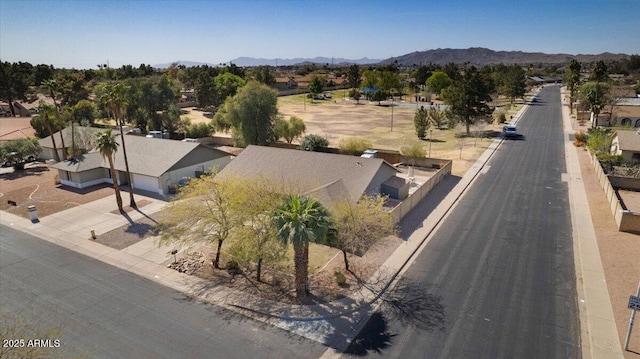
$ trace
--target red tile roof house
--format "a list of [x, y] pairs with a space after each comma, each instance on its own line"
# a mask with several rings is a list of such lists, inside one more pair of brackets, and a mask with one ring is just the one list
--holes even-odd
[[[153, 193], [162, 196], [170, 194], [172, 188], [184, 177], [194, 178], [201, 173], [224, 168], [231, 160], [232, 156], [225, 152], [197, 143], [126, 135], [126, 141], [127, 153], [134, 189]], [[53, 164], [50, 168], [58, 170], [60, 183], [67, 186], [78, 188], [83, 188], [102, 183], [112, 183], [109, 171], [109, 164], [97, 150], [93, 149], [87, 153], [74, 158]], [[116, 153], [114, 166], [117, 172], [119, 184], [128, 184], [121, 145], [119, 149]], [[40, 140], [43, 150], [52, 155], [53, 149], [51, 137]], [[71, 144], [71, 137], [69, 129], [64, 129], [65, 145]], [[59, 147], [60, 133], [55, 133], [56, 143]], [[118, 135], [117, 140], [121, 144], [121, 139]]]

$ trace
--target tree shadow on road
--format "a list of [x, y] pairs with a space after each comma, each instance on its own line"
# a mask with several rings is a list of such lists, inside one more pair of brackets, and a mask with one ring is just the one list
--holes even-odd
[[364, 356], [371, 352], [381, 353], [385, 349], [393, 345], [392, 339], [397, 335], [390, 333], [388, 323], [393, 322], [399, 323], [401, 327], [414, 327], [421, 331], [432, 332], [436, 330], [444, 331], [446, 314], [441, 297], [430, 293], [425, 293], [424, 287], [419, 285], [410, 279], [404, 278], [400, 279], [394, 288], [380, 295], [381, 306], [370, 318], [365, 326], [344, 352], [355, 356]]
[[372, 352], [380, 353], [385, 349], [392, 345], [392, 338], [396, 335], [388, 333], [388, 328], [387, 321], [383, 315], [379, 312], [375, 312], [371, 317], [360, 333], [351, 343], [344, 353], [349, 355], [358, 356], [365, 356]]
[[435, 330], [445, 331], [445, 309], [440, 296], [425, 292], [425, 287], [416, 283], [406, 277], [402, 277], [398, 282], [396, 286], [381, 297], [382, 301], [382, 311], [389, 320], [396, 320], [404, 326], [412, 325], [421, 330], [432, 332]]

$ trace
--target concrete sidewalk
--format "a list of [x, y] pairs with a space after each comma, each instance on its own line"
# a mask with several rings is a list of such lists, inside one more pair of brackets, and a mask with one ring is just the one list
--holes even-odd
[[[171, 258], [167, 253], [167, 247], [159, 248], [155, 246], [153, 237], [144, 239], [122, 250], [117, 250], [92, 241], [90, 235], [91, 228], [99, 235], [130, 223], [126, 216], [111, 213], [116, 205], [114, 195], [42, 218], [38, 224], [1, 210], [0, 224], [6, 225], [136, 274], [199, 299], [223, 306], [299, 335], [325, 344], [330, 347], [323, 357], [337, 357], [358, 333], [375, 309], [376, 297], [371, 291], [363, 290], [354, 293], [348, 297], [331, 303], [308, 306], [282, 304], [256, 297], [221, 286], [213, 286], [210, 282], [169, 269], [165, 265]], [[581, 322], [585, 357], [602, 358], [618, 358], [621, 351], [614, 325], [610, 328], [609, 321], [613, 322], [612, 310], [606, 310], [606, 285], [597, 283], [603, 275], [599, 257], [590, 244], [592, 234], [574, 230], [574, 242], [578, 243], [575, 251], [579, 278], [585, 278], [585, 284], [579, 287]], [[399, 278], [408, 268], [407, 264], [424, 248], [439, 225], [488, 161], [501, 143], [501, 139], [496, 139], [456, 185], [410, 236], [405, 240], [373, 276], [390, 279], [375, 288], [380, 291], [393, 286], [393, 279]], [[152, 202], [137, 210], [127, 214], [134, 221], [157, 212], [165, 206], [166, 202], [138, 195], [139, 201], [143, 199]], [[571, 196], [582, 196], [572, 188], [579, 188], [580, 173], [575, 171], [575, 158], [568, 155], [567, 159]], [[578, 222], [573, 228], [588, 228], [592, 223], [582, 214], [573, 214], [584, 206], [572, 199], [572, 215]], [[526, 109], [526, 105], [514, 118], [513, 122], [517, 122]], [[568, 135], [566, 142], [571, 145]]]

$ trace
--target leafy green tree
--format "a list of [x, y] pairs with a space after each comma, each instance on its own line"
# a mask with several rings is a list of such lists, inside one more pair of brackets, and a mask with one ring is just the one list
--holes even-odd
[[32, 68], [31, 64], [21, 62], [17, 63], [1, 62], [0, 60], [0, 99], [7, 101], [9, 105], [12, 116], [16, 116], [15, 108], [13, 104], [15, 100], [26, 100], [26, 93], [29, 87], [29, 78], [31, 74]]
[[284, 203], [278, 206], [274, 212], [272, 217], [276, 227], [278, 236], [284, 243], [293, 245], [294, 253], [295, 279], [296, 294], [297, 298], [301, 300], [306, 298], [309, 293], [308, 274], [309, 248], [309, 243], [324, 243], [330, 234], [333, 227], [333, 221], [328, 210], [324, 206], [314, 199], [308, 197], [296, 195], [290, 195], [285, 198]]
[[428, 110], [423, 106], [421, 106], [420, 109], [416, 110], [414, 117], [414, 125], [416, 134], [419, 139], [424, 139], [426, 136], [426, 132], [429, 128], [431, 126], [431, 122], [429, 116]]
[[242, 224], [235, 229], [232, 234], [233, 239], [230, 252], [234, 260], [241, 262], [251, 262], [256, 264], [256, 280], [262, 281], [262, 270], [264, 262], [276, 264], [287, 258], [286, 244], [279, 240], [274, 223], [270, 215], [275, 209], [276, 205], [282, 201], [281, 191], [271, 182], [262, 178], [254, 178], [243, 182], [243, 188], [240, 192], [241, 212], [243, 217]]
[[269, 66], [261, 66], [256, 69], [255, 77], [256, 81], [257, 81], [271, 87], [275, 84], [276, 80], [274, 75], [272, 74], [271, 74]]
[[211, 125], [207, 123], [199, 123], [188, 126], [185, 135], [189, 138], [198, 138], [207, 137], [211, 135]]
[[224, 72], [214, 77], [214, 82], [215, 88], [217, 93], [216, 106], [218, 106], [225, 101], [227, 97], [235, 95], [240, 88], [245, 85], [244, 79], [238, 76], [228, 72]]
[[83, 99], [76, 104], [72, 107], [72, 113], [75, 120], [79, 122], [83, 120], [87, 120], [91, 124], [95, 121], [96, 111], [97, 111], [96, 107], [94, 103], [88, 100]]
[[428, 117], [430, 121], [435, 127], [439, 129], [446, 128], [449, 120], [449, 112], [446, 110], [440, 110], [433, 108], [429, 108], [427, 111]]
[[263, 84], [254, 81], [250, 81], [229, 101], [225, 103], [223, 111], [213, 118], [217, 128], [223, 128], [230, 125], [232, 132], [237, 140], [239, 145], [263, 145], [275, 141], [274, 125], [278, 114], [277, 107], [277, 95], [276, 91]]
[[355, 155], [360, 155], [366, 150], [372, 148], [371, 142], [363, 138], [353, 137], [347, 137], [340, 139], [338, 146], [340, 152], [344, 154]]
[[591, 128], [587, 133], [587, 139], [586, 146], [591, 152], [597, 156], [604, 154], [609, 154], [611, 150], [612, 138], [608, 129], [595, 128]]
[[52, 65], [38, 64], [40, 65], [35, 66], [34, 71], [34, 79], [33, 84], [36, 86], [41, 86], [43, 81], [45, 80], [52, 79], [54, 76], [54, 69]]
[[422, 144], [420, 143], [416, 143], [409, 146], [402, 146], [400, 150], [402, 155], [409, 158], [411, 162], [411, 165], [415, 165], [415, 160], [425, 158], [427, 154]]
[[[596, 119], [607, 101], [605, 98], [598, 98], [601, 93], [600, 84], [602, 82], [607, 82], [608, 78], [608, 68], [606, 64], [601, 60], [597, 61], [591, 74], [591, 78], [596, 81], [596, 87], [592, 94], [595, 94], [595, 98], [593, 101], [589, 101], [590, 103], [590, 108], [594, 115]], [[609, 88], [610, 87], [606, 86], [602, 90], [603, 97], [608, 96]], [[592, 127], [595, 127], [597, 121], [592, 122]]]
[[516, 65], [506, 66], [502, 65], [497, 67], [498, 70], [494, 73], [494, 78], [496, 82], [498, 93], [509, 98], [512, 106], [516, 98], [523, 97], [526, 92], [526, 74], [520, 65]]
[[361, 72], [359, 66], [355, 64], [354, 64], [350, 66], [348, 70], [347, 75], [348, 86], [353, 89], [356, 89], [360, 87], [362, 81], [361, 76]]
[[170, 138], [175, 138], [175, 133], [185, 133], [187, 129], [190, 124], [190, 120], [184, 121], [180, 118], [181, 112], [180, 108], [176, 104], [171, 104], [168, 109], [162, 112], [161, 118], [161, 129], [165, 132], [169, 133]]
[[29, 138], [20, 138], [22, 139], [11, 140], [4, 143], [0, 143], [0, 153], [2, 153], [2, 161], [12, 161], [15, 170], [24, 170], [24, 160], [34, 161], [42, 150], [37, 139]]
[[593, 113], [594, 119], [592, 127], [596, 126], [598, 116], [609, 101], [609, 84], [600, 84], [596, 82], [588, 82], [580, 86], [578, 95], [580, 100], [581, 105], [586, 107], [589, 111]]
[[306, 127], [302, 119], [296, 116], [291, 116], [288, 121], [278, 118], [275, 123], [275, 129], [276, 137], [285, 139], [288, 144], [292, 143], [296, 139], [303, 135], [306, 130]]
[[117, 205], [120, 212], [124, 212], [123, 204], [118, 184], [118, 180], [114, 165], [114, 158], [119, 145], [116, 139], [116, 135], [112, 133], [110, 129], [98, 132], [96, 135], [96, 146], [102, 157], [108, 160], [112, 182], [116, 197]]
[[309, 84], [309, 92], [311, 93], [312, 97], [312, 101], [315, 96], [323, 92], [324, 82], [325, 82], [323, 77], [318, 75], [314, 75], [311, 80]]
[[[66, 128], [66, 123], [64, 123], [60, 115], [60, 108], [56, 96], [59, 91], [61, 91], [61, 87], [59, 83], [52, 79], [43, 81], [43, 85], [49, 92], [49, 94], [53, 101], [54, 105], [55, 113], [54, 111], [56, 121], [58, 124], [62, 124], [62, 129]], [[66, 154], [66, 146], [64, 140], [63, 132], [61, 130], [60, 135], [63, 151]]]
[[126, 171], [130, 187], [129, 193], [130, 201], [130, 207], [137, 208], [133, 193], [133, 180], [130, 172], [123, 128], [125, 125], [125, 120], [124, 115], [126, 112], [126, 108], [129, 104], [128, 96], [127, 95], [128, 87], [120, 83], [110, 83], [105, 83], [104, 90], [101, 96], [100, 100], [106, 107], [113, 117], [116, 124], [119, 127]]
[[440, 96], [443, 90], [449, 86], [452, 82], [451, 78], [443, 71], [434, 71], [428, 78], [425, 83], [425, 84], [431, 91]]
[[223, 243], [229, 238], [232, 231], [241, 225], [245, 217], [242, 214], [243, 209], [241, 198], [243, 188], [241, 178], [223, 178], [214, 174], [193, 179], [184, 187], [180, 191], [167, 208], [169, 215], [162, 219], [160, 225], [162, 235], [159, 241], [161, 245], [176, 244], [182, 246], [188, 246], [201, 241], [215, 247], [215, 259], [212, 264], [216, 268], [220, 268], [220, 259]]
[[219, 102], [217, 98], [217, 92], [215, 86], [214, 78], [206, 72], [202, 72], [197, 75], [195, 83], [195, 93], [196, 99], [200, 108], [208, 108], [216, 106]]
[[396, 234], [396, 228], [390, 215], [383, 208], [386, 198], [382, 196], [378, 196], [372, 197], [364, 196], [356, 203], [352, 203], [348, 201], [338, 202], [331, 207], [331, 213], [334, 223], [335, 235], [331, 236], [328, 244], [332, 247], [339, 249], [342, 253], [346, 270], [352, 273], [348, 259], [348, 254], [352, 254], [361, 256], [377, 242], [386, 237]]
[[591, 80], [598, 82], [606, 82], [608, 78], [608, 68], [606, 64], [601, 60], [597, 61], [591, 73]]
[[329, 143], [327, 139], [319, 135], [313, 134], [305, 135], [300, 142], [300, 149], [307, 151], [322, 152], [326, 151], [327, 147], [328, 147]]
[[357, 101], [357, 104], [359, 104], [359, 100], [361, 96], [360, 91], [356, 88], [354, 88], [350, 91], [349, 96]]
[[400, 79], [398, 73], [393, 71], [387, 70], [383, 70], [380, 74], [378, 85], [385, 98], [389, 95], [395, 92], [399, 92], [401, 90]]
[[427, 80], [432, 76], [432, 73], [429, 67], [425, 66], [420, 66], [416, 71], [415, 76], [414, 74], [415, 80], [415, 84], [420, 85], [425, 85]]
[[445, 103], [451, 107], [449, 109], [453, 115], [465, 124], [467, 136], [470, 135], [470, 127], [478, 118], [487, 116], [491, 114], [491, 110], [487, 103], [491, 101], [490, 92], [490, 86], [485, 78], [473, 65], [465, 68], [457, 80], [453, 81], [451, 85], [445, 89], [442, 93]]
[[39, 115], [32, 117], [30, 123], [41, 138], [46, 137], [45, 130], [51, 138], [54, 151], [54, 159], [59, 163], [60, 158], [54, 134], [63, 128], [56, 122], [54, 113], [55, 111], [54, 107], [45, 103], [46, 102], [41, 101], [36, 111]]
[[570, 92], [570, 100], [569, 104], [570, 108], [570, 112], [573, 113], [573, 105], [575, 101], [580, 81], [581, 65], [575, 58], [569, 64], [568, 68], [565, 72], [564, 77], [564, 81], [566, 85]]
[[377, 87], [380, 80], [380, 75], [379, 71], [371, 70], [364, 70], [363, 75], [364, 79], [362, 83], [363, 87], [368, 88], [370, 88]]

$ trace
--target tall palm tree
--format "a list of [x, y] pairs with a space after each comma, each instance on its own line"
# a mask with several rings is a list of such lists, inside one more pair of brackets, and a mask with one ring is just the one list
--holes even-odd
[[108, 160], [110, 169], [110, 174], [113, 182], [113, 186], [115, 191], [118, 208], [122, 213], [123, 210], [123, 204], [119, 188], [118, 187], [118, 181], [115, 170], [114, 165], [114, 158], [118, 148], [118, 144], [116, 140], [116, 135], [112, 133], [110, 129], [98, 132], [96, 135], [97, 137], [96, 146], [102, 156]]
[[333, 222], [327, 209], [314, 199], [307, 197], [296, 195], [290, 195], [285, 198], [285, 202], [277, 207], [273, 215], [273, 219], [277, 230], [278, 237], [285, 243], [292, 243], [294, 250], [296, 298], [303, 299], [309, 294], [308, 280], [309, 243], [323, 243], [333, 227]]
[[133, 209], [137, 207], [133, 194], [133, 180], [130, 172], [126, 148], [125, 137], [123, 131], [123, 127], [125, 123], [124, 119], [124, 115], [126, 108], [129, 104], [126, 92], [128, 87], [120, 83], [107, 83], [104, 87], [104, 92], [101, 97], [101, 101], [107, 108], [114, 118], [116, 124], [120, 129], [120, 133], [126, 170], [130, 188], [129, 194], [130, 196], [130, 205]]
[[54, 151], [54, 157], [57, 162], [60, 162], [60, 158], [55, 140], [53, 128], [55, 127], [50, 116], [53, 111], [53, 106], [49, 105], [42, 101], [41, 101], [37, 109], [38, 116], [42, 116], [43, 122], [47, 129], [51, 137]]
[[61, 140], [63, 151], [64, 156], [66, 160], [66, 147], [65, 145], [63, 131], [66, 126], [62, 121], [60, 117], [60, 111], [58, 103], [57, 104], [56, 93], [61, 90], [61, 85], [55, 80], [53, 79], [43, 80], [42, 84], [49, 92], [50, 96], [54, 102], [55, 112], [55, 116], [57, 124], [62, 124], [62, 129], [60, 133]]

